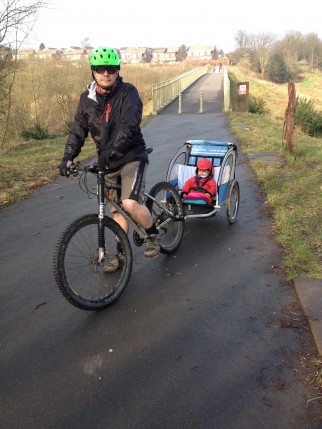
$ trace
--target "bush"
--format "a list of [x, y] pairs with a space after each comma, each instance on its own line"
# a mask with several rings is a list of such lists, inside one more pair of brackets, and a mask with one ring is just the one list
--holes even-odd
[[32, 127], [28, 128], [21, 131], [21, 137], [25, 140], [35, 139], [36, 140], [43, 140], [49, 138], [49, 134], [47, 129], [42, 127], [39, 123], [37, 123]]
[[267, 67], [266, 74], [269, 80], [275, 83], [286, 83], [290, 78], [290, 74], [287, 68], [287, 66], [282, 55], [279, 53], [274, 53], [271, 58], [269, 63]]
[[322, 114], [316, 110], [313, 101], [302, 97], [297, 96], [296, 103], [296, 107], [294, 115], [294, 124], [299, 125], [302, 131], [307, 134], [314, 137], [322, 134]]
[[249, 105], [248, 110], [249, 112], [254, 114], [256, 113], [260, 114], [264, 114], [265, 112], [266, 107], [266, 103], [262, 97], [257, 97], [257, 98], [251, 95], [249, 95]]

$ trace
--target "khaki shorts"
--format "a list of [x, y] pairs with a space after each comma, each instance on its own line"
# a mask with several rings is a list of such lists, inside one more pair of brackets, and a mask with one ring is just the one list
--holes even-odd
[[[116, 172], [110, 173], [105, 175], [106, 180], [117, 184], [121, 184], [122, 188], [121, 191], [111, 190], [109, 195], [118, 200], [131, 199], [137, 201], [139, 201], [145, 189], [145, 180], [148, 163], [147, 161], [134, 161], [134, 162], [127, 164], [122, 168]], [[110, 204], [110, 210], [112, 213], [116, 211]]]

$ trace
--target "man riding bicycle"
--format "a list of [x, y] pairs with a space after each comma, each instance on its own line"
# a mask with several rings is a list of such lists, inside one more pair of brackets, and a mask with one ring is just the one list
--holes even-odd
[[[140, 203], [141, 197], [144, 190], [146, 172], [149, 161], [145, 143], [140, 127], [143, 106], [137, 90], [132, 84], [123, 82], [123, 78], [119, 75], [120, 67], [120, 58], [116, 50], [106, 47], [101, 47], [93, 50], [89, 60], [94, 81], [89, 84], [87, 90], [81, 94], [75, 118], [67, 139], [64, 155], [59, 168], [61, 176], [68, 176], [68, 167], [79, 154], [89, 133], [95, 141], [100, 167], [106, 171], [107, 180], [116, 183], [120, 183], [122, 188], [120, 198], [125, 209], [139, 225], [145, 229], [147, 234], [145, 257], [154, 258], [158, 256], [160, 249], [158, 231], [152, 221], [151, 215], [146, 206]], [[105, 272], [114, 272], [123, 265], [123, 252], [118, 242], [117, 252], [105, 268]], [[121, 214], [114, 211], [113, 215], [116, 222], [128, 233], [129, 227], [127, 222]]]

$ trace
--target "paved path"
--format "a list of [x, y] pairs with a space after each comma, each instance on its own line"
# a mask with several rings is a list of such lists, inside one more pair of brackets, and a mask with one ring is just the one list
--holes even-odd
[[[55, 182], [40, 189], [29, 198], [0, 212], [1, 247], [0, 290], [1, 319], [0, 324], [0, 429], [7, 429], [127, 429], [238, 429], [261, 428], [317, 429], [322, 427], [318, 400], [312, 400], [317, 395], [307, 383], [307, 363], [314, 352], [313, 336], [306, 328], [303, 314], [293, 287], [285, 281], [281, 267], [281, 253], [271, 232], [271, 222], [247, 159], [240, 151], [237, 175], [241, 188], [241, 204], [237, 223], [229, 225], [224, 211], [214, 218], [188, 221], [181, 247], [175, 254], [148, 261], [143, 256], [143, 248], [134, 248], [134, 267], [129, 285], [119, 303], [101, 313], [89, 313], [74, 308], [65, 301], [56, 289], [51, 270], [52, 251], [59, 232], [73, 219], [81, 214], [95, 211], [95, 201], [89, 200], [79, 189], [77, 179], [58, 178]], [[173, 154], [185, 140], [195, 138], [234, 141], [219, 105], [214, 112], [200, 115], [192, 112], [179, 115], [167, 113], [167, 109], [149, 122], [143, 131], [148, 145], [153, 147], [148, 174], [148, 188], [165, 177], [166, 169]], [[197, 84], [210, 101], [220, 98], [208, 84], [220, 84], [220, 76], [210, 75]]]
[[[223, 83], [222, 74], [214, 73], [213, 74], [209, 74], [202, 77], [191, 87], [182, 93], [181, 108], [182, 114], [196, 114], [200, 112], [201, 105], [204, 114], [215, 113], [219, 113], [222, 111], [223, 103]], [[175, 99], [161, 114], [170, 115], [177, 114], [179, 109], [179, 100]], [[200, 103], [201, 94], [202, 96], [202, 106]]]

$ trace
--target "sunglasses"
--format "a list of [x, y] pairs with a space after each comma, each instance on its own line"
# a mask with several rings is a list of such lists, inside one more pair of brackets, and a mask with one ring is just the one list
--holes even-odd
[[106, 71], [108, 75], [111, 75], [117, 73], [118, 69], [116, 67], [112, 66], [96, 66], [94, 69], [98, 74], [103, 75]]

